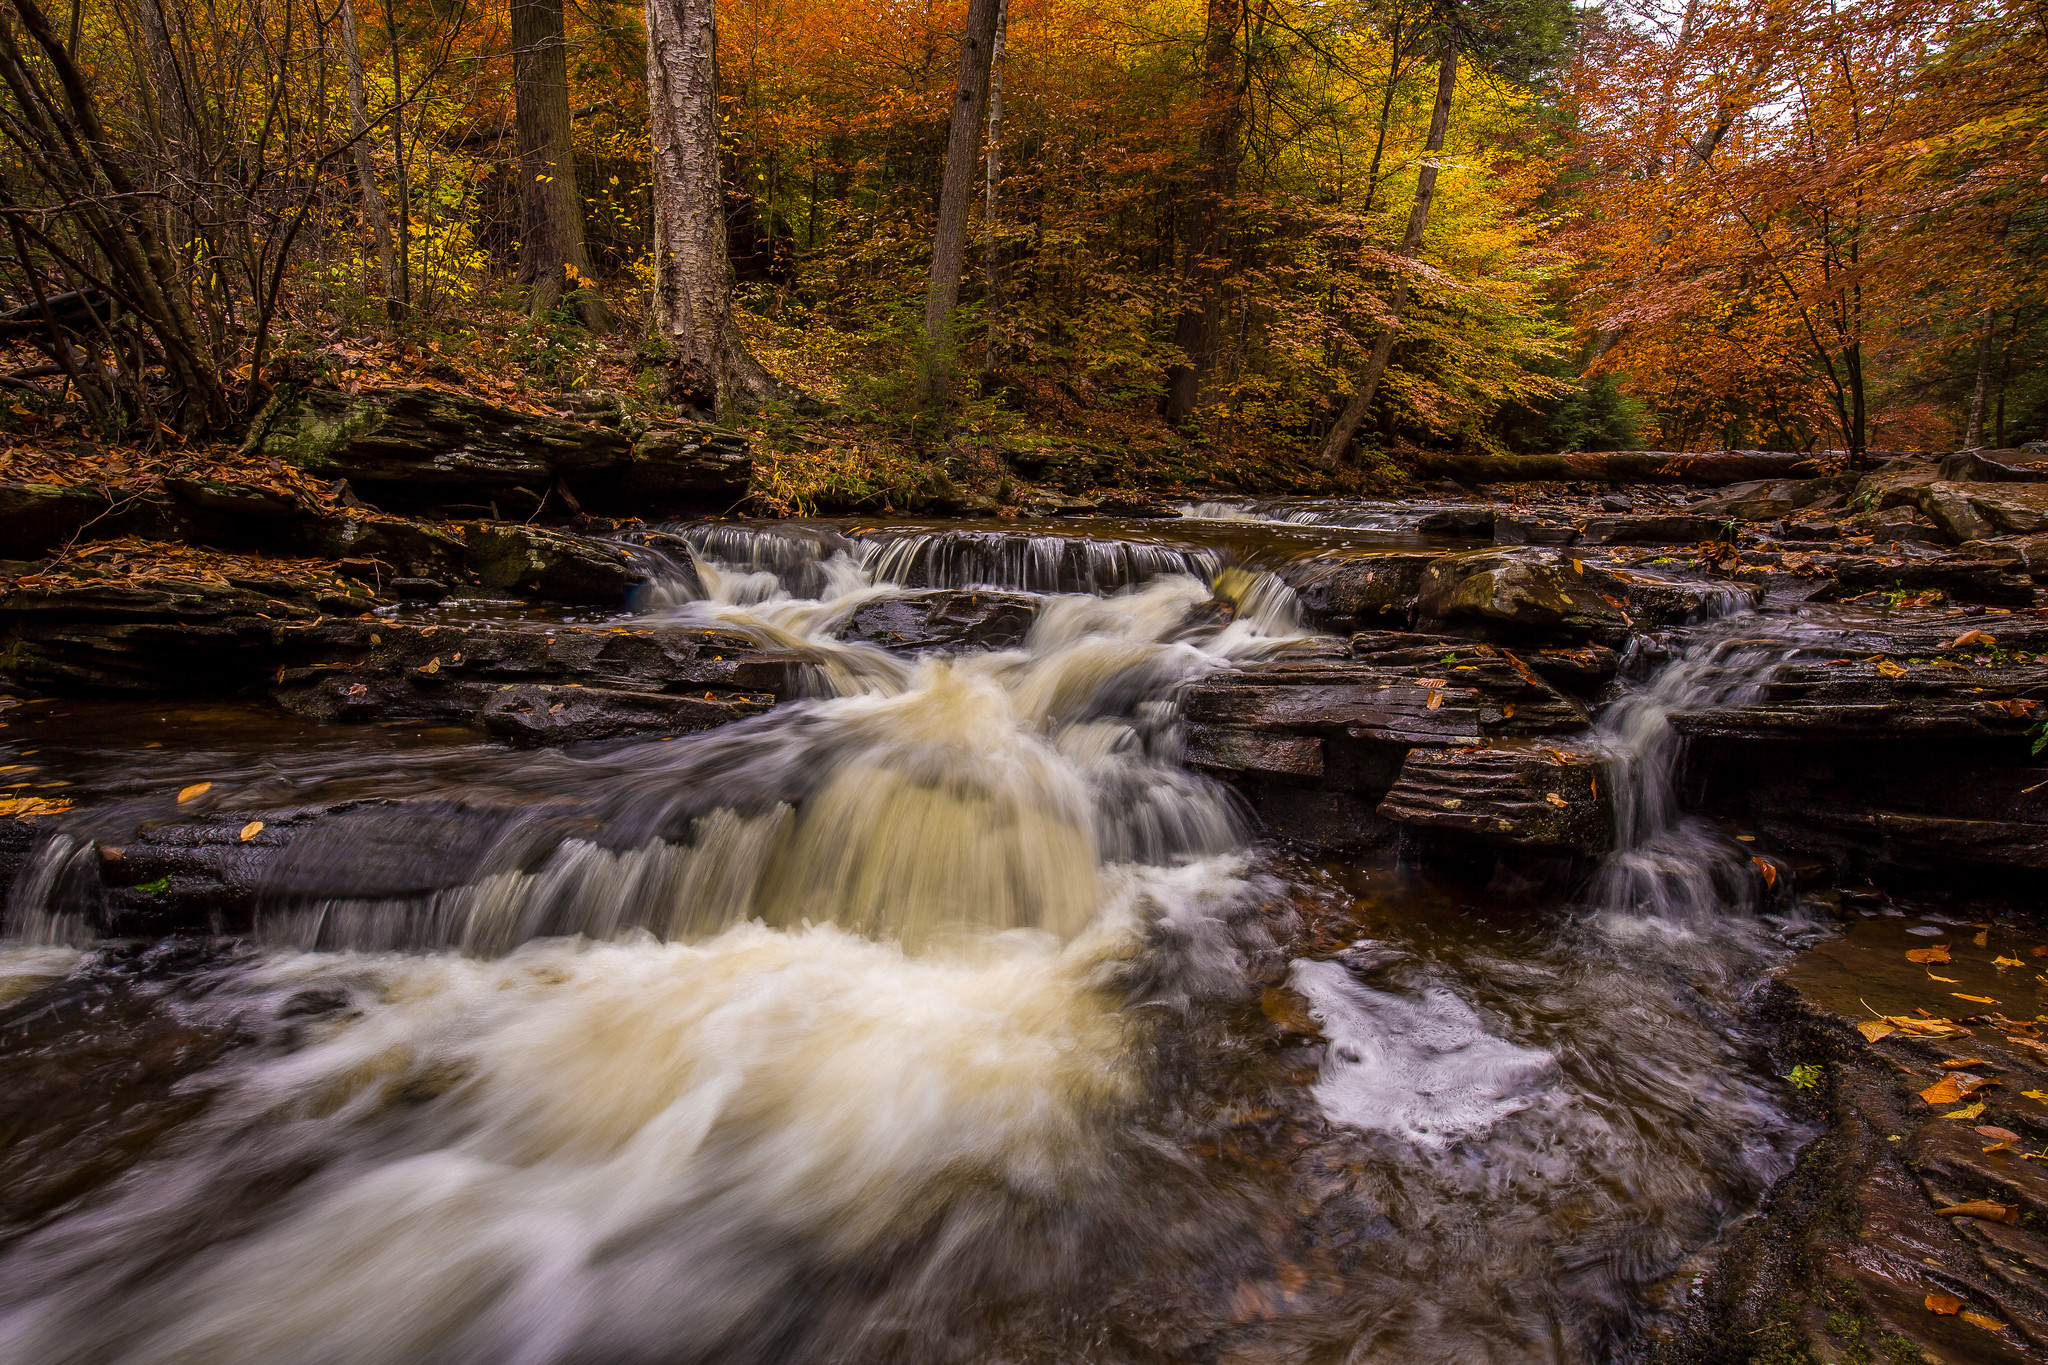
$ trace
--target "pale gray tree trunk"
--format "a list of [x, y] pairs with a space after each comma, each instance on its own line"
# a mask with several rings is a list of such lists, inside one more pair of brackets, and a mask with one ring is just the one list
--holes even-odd
[[371, 228], [382, 279], [387, 317], [396, 317], [399, 312], [399, 288], [390, 214], [376, 176], [374, 153], [370, 143], [365, 74], [353, 0], [342, 0], [340, 14], [346, 71], [353, 159], [364, 216]]
[[993, 47], [1002, 0], [970, 0], [942, 179], [931, 269], [924, 313], [926, 356], [919, 380], [920, 399], [929, 405], [943, 402], [950, 387], [954, 365], [951, 325], [960, 290], [979, 142], [986, 113]]
[[[1418, 178], [1415, 199], [1398, 254], [1409, 260], [1417, 255], [1425, 231], [1433, 199], [1454, 94], [1458, 62], [1458, 50], [1448, 39], [1440, 61], [1439, 82]], [[1375, 343], [1356, 390], [1339, 415], [1323, 447], [1320, 459], [1324, 466], [1333, 468], [1342, 459], [1373, 401], [1403, 322], [1409, 290], [1406, 273], [1397, 276], [1391, 306], [1392, 318]]]
[[673, 348], [672, 373], [676, 401], [721, 415], [772, 397], [776, 385], [747, 352], [734, 327], [730, 310], [734, 277], [728, 253], [720, 164], [714, 0], [648, 0], [646, 9], [649, 101], [654, 158], [655, 258], [652, 327]]

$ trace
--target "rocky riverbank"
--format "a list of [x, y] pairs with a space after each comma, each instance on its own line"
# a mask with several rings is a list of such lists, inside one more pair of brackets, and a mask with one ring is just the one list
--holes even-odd
[[[2039, 451], [1900, 456], [1865, 474], [1749, 460], [1772, 478], [1691, 488], [1668, 460], [1652, 482], [1436, 483], [1385, 544], [1299, 537], [1350, 512], [1253, 500], [1196, 509], [1162, 496], [1018, 498], [959, 528], [820, 527], [803, 553], [869, 555], [914, 589], [858, 606], [830, 629], [906, 660], [930, 648], [1009, 647], [1029, 632], [1046, 599], [988, 586], [1113, 588], [1168, 571], [1207, 574], [1215, 594], [1177, 628], [1193, 640], [1290, 596], [1314, 637], [1187, 686], [1178, 713], [1186, 761], [1234, 786], [1270, 834], [1318, 857], [1391, 849], [1509, 887], [1579, 885], [1633, 819], [1613, 776], [1612, 699], [1681, 660], [1696, 681], [1650, 722], [1684, 749], [1673, 798], [1744, 848], [1740, 891], [1775, 916], [1832, 916], [1848, 927], [1805, 954], [1767, 993], [1780, 1055], [1828, 1129], [1755, 1218], [1735, 1231], [1652, 1352], [1675, 1361], [2027, 1360], [2047, 1357], [2048, 1080], [2040, 1029], [2048, 952], [2037, 882], [2048, 865], [2048, 770], [2033, 753], [2048, 707], [2048, 465]], [[434, 845], [453, 880], [509, 830], [587, 824], [597, 796], [461, 809], [402, 793], [245, 808], [190, 789], [151, 794], [47, 780], [33, 739], [93, 699], [232, 700], [302, 724], [433, 727], [538, 748], [719, 728], [809, 694], [829, 655], [792, 639], [621, 614], [653, 593], [702, 597], [695, 548], [662, 519], [722, 513], [747, 492], [746, 450], [711, 428], [641, 424], [601, 393], [539, 415], [424, 390], [301, 393], [279, 403], [243, 451], [200, 476], [99, 491], [26, 479], [0, 486], [0, 723], [19, 758], [0, 797], [0, 883], [104, 800], [154, 804], [121, 839], [86, 835], [64, 873], [103, 934], [240, 931], [308, 859], [359, 897], [432, 892], [415, 859], [402, 886], [375, 849]], [[1175, 533], [1220, 517], [1275, 539], [1225, 542]], [[1642, 478], [1641, 459], [1600, 466]]]

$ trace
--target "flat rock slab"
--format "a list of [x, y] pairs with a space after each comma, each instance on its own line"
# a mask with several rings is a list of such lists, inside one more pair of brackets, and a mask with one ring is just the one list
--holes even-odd
[[1601, 781], [1603, 765], [1595, 756], [1558, 749], [1556, 748], [1414, 749], [1404, 762], [1398, 779], [1376, 812], [1397, 823], [1438, 836], [1454, 836], [1492, 845], [1590, 855], [1605, 850], [1612, 842], [1612, 811]]
[[1043, 601], [1020, 594], [989, 591], [927, 590], [879, 599], [855, 610], [838, 633], [839, 638], [869, 642], [894, 651], [960, 647], [1009, 648], [1020, 643], [1035, 621]]

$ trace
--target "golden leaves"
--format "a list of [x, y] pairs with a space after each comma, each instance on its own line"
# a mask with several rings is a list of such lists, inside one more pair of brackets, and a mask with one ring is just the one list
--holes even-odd
[[188, 786], [180, 790], [177, 794], [176, 800], [178, 804], [186, 804], [206, 794], [211, 788], [211, 782], [200, 782]]
[[71, 809], [73, 804], [70, 800], [35, 797], [0, 798], [0, 818], [10, 818], [25, 820], [40, 816], [61, 814]]
[[1875, 665], [1876, 671], [1882, 676], [1895, 679], [1906, 676], [1907, 670], [1903, 667], [1888, 660], [1880, 660]]
[[1924, 1305], [1930, 1313], [1945, 1316], [1954, 1316], [1960, 1314], [1964, 1302], [1951, 1296], [1929, 1293], [1924, 1299]]
[[258, 820], [249, 822], [239, 831], [239, 838], [241, 842], [248, 842], [254, 839], [265, 827], [264, 822]]
[[1892, 1025], [1877, 1021], [1865, 1021], [1856, 1025], [1857, 1031], [1869, 1042], [1874, 1043], [1899, 1031]]
[[1907, 961], [1917, 964], [1945, 964], [1951, 962], [1951, 951], [1948, 945], [1943, 944], [1921, 949], [1908, 950], [1905, 954]]

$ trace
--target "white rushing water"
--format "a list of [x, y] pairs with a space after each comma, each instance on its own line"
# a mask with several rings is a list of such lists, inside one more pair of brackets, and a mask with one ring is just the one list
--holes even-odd
[[[531, 798], [489, 841], [482, 875], [426, 895], [302, 901], [267, 913], [257, 942], [126, 956], [114, 946], [13, 948], [0, 957], [0, 1003], [70, 973], [20, 1035], [83, 1075], [110, 1038], [141, 1039], [103, 1102], [52, 1141], [46, 1202], [0, 1218], [0, 1359], [31, 1365], [358, 1365], [694, 1362], [740, 1365], [1249, 1359], [1456, 1362], [1598, 1361], [1634, 1324], [1641, 1292], [1783, 1170], [1787, 1126], [1747, 1067], [1732, 1003], [1757, 962], [1748, 940], [1645, 949], [1560, 913], [1540, 928], [1496, 928], [1468, 908], [1338, 906], [1381, 927], [1332, 958], [1287, 962], [1274, 943], [1342, 897], [1307, 872], [1284, 884], [1232, 792], [1178, 763], [1176, 688], [1299, 636], [1293, 597], [1277, 579], [1150, 547], [707, 526], [688, 532], [697, 575], [647, 595], [648, 615], [739, 632], [808, 661], [811, 694], [759, 718], [674, 742], [622, 743], [591, 755], [502, 755], [498, 788]], [[1671, 879], [1698, 845], [1674, 803], [1661, 716], [1751, 687], [1761, 665], [1730, 652], [1681, 662], [1608, 712], [1601, 731], [1630, 787], [1622, 860], [1655, 846]], [[859, 613], [939, 588], [1032, 593], [1032, 624], [1011, 646], [891, 652], [845, 635]], [[1247, 1003], [1261, 980], [1297, 991], [1322, 1035], [1290, 1060], [1314, 1079], [1275, 1080], [1276, 1053]], [[1642, 921], [1730, 909], [1619, 872], [1609, 908]], [[156, 1106], [178, 1115], [123, 1147], [118, 1118]], [[32, 894], [54, 896], [66, 858], [52, 856]]]

